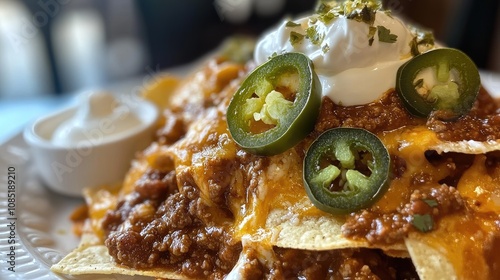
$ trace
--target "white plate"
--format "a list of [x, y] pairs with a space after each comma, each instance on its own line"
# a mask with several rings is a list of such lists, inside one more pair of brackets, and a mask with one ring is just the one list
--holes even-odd
[[[27, 280], [42, 279], [90, 279], [94, 280], [129, 279], [143, 279], [143, 277], [134, 277], [97, 275], [77, 277], [66, 277], [52, 273], [48, 268], [55, 263], [77, 246], [79, 240], [73, 235], [69, 218], [70, 213], [78, 206], [82, 204], [84, 200], [65, 197], [52, 192], [43, 186], [38, 179], [35, 171], [30, 163], [30, 155], [27, 147], [20, 134], [19, 134], [0, 146], [0, 214], [2, 218], [0, 222], [0, 269], [0, 279], [22, 279]], [[9, 167], [14, 167], [16, 175], [16, 206], [14, 216], [9, 216], [8, 208], [7, 175]], [[495, 96], [500, 97], [500, 75], [483, 71], [482, 76], [483, 85]], [[7, 255], [10, 251], [10, 246], [15, 246], [15, 273], [8, 270], [9, 265]], [[9, 223], [14, 221], [16, 226], [15, 244], [8, 244], [10, 234]], [[15, 217], [17, 220], [8, 220], [9, 217]]]

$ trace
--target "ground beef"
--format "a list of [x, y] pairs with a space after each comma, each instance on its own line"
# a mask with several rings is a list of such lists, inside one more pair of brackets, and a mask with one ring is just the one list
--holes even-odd
[[427, 121], [427, 125], [431, 130], [435, 131], [442, 140], [449, 141], [471, 140], [480, 141], [495, 140], [500, 138], [500, 110], [495, 100], [482, 88], [478, 94], [478, 98], [470, 113], [452, 121], [441, 120], [437, 115], [431, 115]]
[[231, 159], [206, 159], [211, 162], [207, 164], [211, 170], [208, 176], [209, 191], [209, 199], [213, 202], [221, 206], [221, 207], [228, 208], [226, 205], [226, 197], [229, 192], [232, 176], [228, 176], [228, 174], [234, 174], [239, 167], [238, 161]]
[[[109, 233], [105, 242], [110, 254], [118, 263], [135, 268], [145, 269], [159, 267], [179, 272], [187, 277], [209, 279], [221, 279], [234, 267], [242, 249], [240, 242], [235, 242], [226, 229], [202, 222], [209, 211], [204, 203], [200, 201], [198, 188], [191, 186], [184, 186], [178, 191], [170, 192], [164, 201], [155, 208], [158, 203], [150, 199], [144, 199], [135, 191], [120, 203], [117, 210], [109, 213], [105, 220]], [[277, 261], [271, 270], [259, 261], [257, 252], [247, 255], [248, 260], [240, 274], [245, 279], [412, 279], [418, 279], [410, 260], [401, 260], [388, 257], [377, 250], [358, 249], [350, 250], [311, 251], [279, 248], [275, 247], [274, 251]], [[150, 187], [166, 188], [161, 184], [167, 184], [157, 172], [147, 172], [149, 178], [141, 178], [138, 182], [136, 188], [144, 188], [145, 182], [151, 182]], [[445, 204], [441, 198], [435, 197], [439, 202]], [[415, 200], [422, 199], [419, 195]]]
[[415, 117], [408, 113], [401, 101], [398, 95], [395, 91], [389, 91], [380, 99], [367, 105], [351, 106], [346, 107], [336, 104], [328, 98], [323, 99], [321, 111], [313, 133], [311, 138], [316, 138], [323, 132], [329, 129], [337, 127], [352, 127], [363, 128], [376, 134], [385, 131], [393, 130], [403, 126], [420, 125], [427, 125], [428, 128], [436, 132], [439, 138], [446, 141], [474, 140], [478, 141], [495, 140], [500, 138], [500, 108], [497, 102], [481, 87], [476, 103], [469, 114], [454, 120], [441, 120], [437, 114], [432, 114], [428, 119]]
[[[107, 216], [104, 223], [109, 231], [105, 244], [108, 248], [110, 254], [117, 262], [130, 267], [144, 269], [156, 267], [161, 267], [182, 273], [188, 277], [220, 279], [232, 269], [238, 258], [241, 248], [241, 244], [234, 241], [227, 229], [213, 225], [208, 225], [202, 222], [210, 212], [200, 198], [198, 188], [191, 186], [184, 186], [177, 192], [171, 193], [157, 208], [151, 206], [157, 204], [148, 199], [133, 205], [125, 200], [114, 213], [119, 213], [118, 219], [112, 213]], [[150, 215], [145, 213], [142, 208], [151, 209]], [[115, 224], [120, 220], [124, 221], [120, 226]]]
[[480, 141], [496, 140], [500, 138], [500, 113], [498, 114], [489, 116], [484, 119], [468, 115], [462, 117], [455, 121], [443, 121], [433, 117], [429, 118], [427, 125], [431, 129], [435, 131], [442, 140], [451, 141], [471, 140]]
[[166, 172], [162, 172], [158, 170], [150, 170], [146, 173], [136, 182], [135, 191], [142, 197], [153, 200], [164, 200], [167, 195], [177, 192], [176, 175], [174, 170]]
[[389, 257], [384, 254], [379, 250], [359, 249], [351, 249], [320, 251], [310, 251], [278, 248], [274, 248], [275, 255], [278, 259], [278, 270], [281, 270], [283, 279], [412, 279], [407, 277], [413, 276], [413, 280], [418, 278], [414, 268], [409, 259], [397, 259]]
[[162, 127], [157, 131], [158, 141], [162, 144], [171, 144], [182, 138], [185, 134], [187, 129], [187, 125], [184, 121], [183, 116], [182, 118], [182, 113], [178, 112], [177, 113], [167, 109], [163, 111], [163, 116], [165, 121]]
[[465, 210], [465, 204], [457, 189], [443, 184], [442, 186], [421, 190], [417, 189], [411, 194], [409, 202], [403, 205], [394, 212], [388, 213], [380, 213], [373, 209], [367, 209], [349, 215], [346, 222], [342, 227], [342, 231], [345, 236], [356, 239], [366, 239], [368, 242], [376, 244], [392, 244], [402, 241], [407, 236], [410, 231], [419, 230], [412, 223], [415, 215], [430, 215], [435, 223], [442, 217], [448, 214]]
[[377, 101], [364, 105], [344, 107], [336, 104], [329, 98], [324, 98], [322, 104], [320, 115], [316, 124], [313, 136], [315, 138], [321, 133], [329, 129], [341, 126], [363, 128], [376, 134], [382, 131], [394, 130], [403, 126], [410, 125], [424, 124], [425, 120], [413, 117], [406, 110], [403, 106], [396, 92], [390, 91]]
[[[272, 279], [271, 273], [266, 268], [259, 259], [259, 252], [253, 248], [245, 248], [245, 253], [244, 251], [245, 256], [244, 263], [241, 269], [237, 271], [241, 279]], [[266, 274], [267, 271], [267, 276]]]
[[263, 254], [252, 248], [245, 248], [245, 258], [240, 260], [245, 262], [238, 266], [236, 271], [241, 279], [262, 279], [271, 280], [294, 279], [328, 279], [333, 280], [356, 279], [371, 279], [375, 280], [382, 279], [418, 279], [418, 276], [410, 259], [389, 257], [380, 250], [370, 249], [345, 249], [318, 251], [313, 251], [285, 248], [273, 247], [271, 251], [265, 253], [266, 256], [273, 256], [273, 262], [269, 262], [267, 257], [259, 261]]

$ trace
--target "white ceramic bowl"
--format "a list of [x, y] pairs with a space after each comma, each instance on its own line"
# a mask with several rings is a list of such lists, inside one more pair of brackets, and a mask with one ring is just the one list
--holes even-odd
[[145, 148], [153, 140], [155, 127], [159, 115], [157, 107], [148, 101], [135, 101], [127, 107], [138, 116], [143, 125], [131, 129], [112, 137], [102, 138], [100, 142], [95, 140], [103, 136], [105, 131], [98, 129], [93, 129], [86, 141], [80, 141], [74, 145], [70, 146], [55, 145], [51, 139], [53, 133], [62, 122], [74, 116], [77, 111], [77, 107], [71, 107], [41, 118], [35, 121], [24, 130], [24, 138], [30, 147], [36, 169], [44, 183], [51, 189], [59, 193], [71, 196], [82, 196], [82, 188], [109, 184], [113, 184], [123, 180], [124, 176], [130, 167], [131, 161], [137, 152]]

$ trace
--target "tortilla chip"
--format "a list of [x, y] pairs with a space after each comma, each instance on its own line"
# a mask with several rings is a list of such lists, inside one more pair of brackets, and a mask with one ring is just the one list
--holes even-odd
[[451, 263], [449, 261], [440, 251], [430, 246], [425, 242], [415, 237], [404, 240], [409, 253], [416, 268], [418, 274], [421, 280], [426, 280], [457, 279], [457, 274]]
[[441, 154], [442, 153], [454, 152], [458, 153], [471, 154], [484, 154], [489, 152], [496, 151], [500, 150], [500, 140], [492, 140], [483, 142], [471, 140], [463, 140], [465, 141], [451, 142], [441, 142], [429, 149], [434, 150]]
[[170, 103], [170, 98], [181, 82], [181, 79], [177, 77], [170, 75], [167, 74], [163, 75], [159, 75], [154, 77], [152, 82], [146, 85], [144, 90], [141, 95], [146, 99], [147, 99], [155, 103], [160, 109], [168, 108]]
[[[477, 232], [474, 237], [462, 236], [451, 230], [458, 226], [462, 226], [475, 227], [470, 225], [465, 225], [452, 219], [446, 219], [437, 230], [427, 234], [412, 233], [405, 241], [406, 246], [419, 276], [422, 280], [431, 279], [497, 279], [498, 275], [497, 267], [499, 263], [498, 256], [498, 252], [492, 244], [499, 241], [497, 233], [481, 234]], [[448, 240], [448, 236], [452, 237]]]
[[344, 223], [344, 218], [340, 216], [327, 215], [314, 217], [294, 218], [288, 218], [289, 214], [287, 210], [273, 210], [267, 218], [266, 228], [270, 228], [274, 229], [272, 241], [273, 245], [280, 247], [287, 248], [311, 250], [326, 250], [350, 248], [377, 248], [386, 251], [406, 251], [404, 243], [397, 243], [384, 246], [374, 246], [366, 241], [356, 241], [345, 237], [342, 233], [341, 227]]
[[180, 274], [164, 269], [155, 269], [139, 270], [118, 265], [108, 253], [108, 248], [104, 245], [100, 245], [97, 237], [93, 234], [85, 233], [82, 237], [79, 247], [70, 253], [59, 262], [51, 267], [52, 272], [74, 275], [93, 274], [106, 274], [104, 275], [114, 274], [134, 276], [142, 276], [157, 277], [171, 279], [185, 279]]

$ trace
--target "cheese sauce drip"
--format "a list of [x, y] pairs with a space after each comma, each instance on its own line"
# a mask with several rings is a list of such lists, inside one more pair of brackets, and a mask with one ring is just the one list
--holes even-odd
[[[389, 90], [395, 88], [396, 74], [399, 67], [409, 60], [412, 56], [411, 46], [416, 34], [400, 20], [384, 11], [374, 11], [374, 19], [373, 24], [348, 18], [344, 15], [340, 15], [328, 21], [318, 19], [318, 14], [291, 21], [285, 21], [277, 28], [267, 33], [257, 44], [254, 56], [255, 61], [259, 64], [266, 62], [271, 56], [287, 52], [300, 52], [305, 54], [313, 61], [317, 75], [321, 81], [323, 96], [327, 96], [336, 103], [347, 106], [367, 104], [376, 100], [384, 93]], [[433, 45], [426, 45], [421, 51], [434, 47]]]

